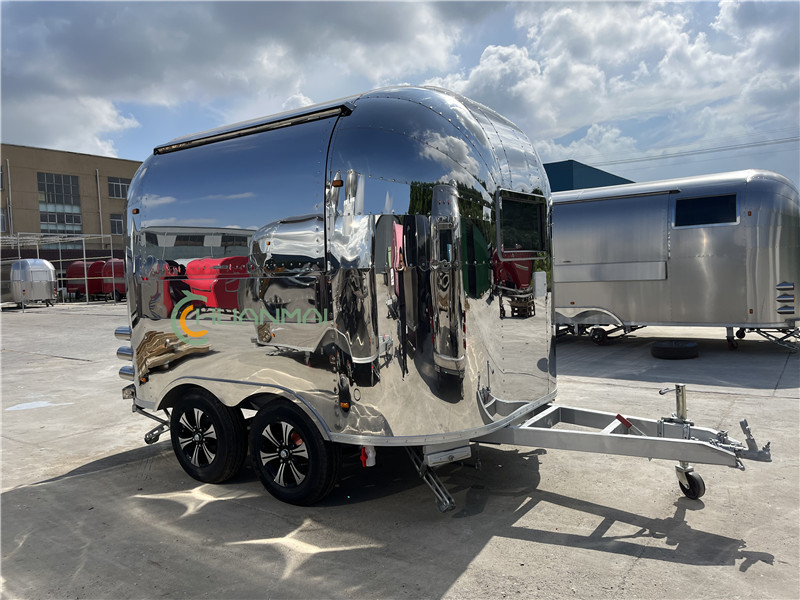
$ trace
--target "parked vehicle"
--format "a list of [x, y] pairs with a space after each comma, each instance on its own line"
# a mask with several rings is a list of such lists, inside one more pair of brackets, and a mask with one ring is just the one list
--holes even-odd
[[726, 327], [728, 346], [734, 350], [746, 332], [753, 332], [796, 352], [799, 343], [797, 287], [800, 283], [800, 201], [797, 188], [785, 177], [768, 171], [750, 170], [719, 174], [553, 193], [553, 222], [555, 321], [560, 333], [589, 334], [594, 342], [602, 343], [612, 334], [624, 334], [648, 325]]
[[102, 271], [103, 280], [102, 285], [102, 293], [109, 298], [113, 298], [118, 301], [122, 299], [126, 293], [126, 288], [124, 272], [124, 262], [120, 259], [111, 259], [105, 262]]
[[87, 295], [91, 298], [103, 295], [103, 269], [105, 265], [105, 261], [101, 260], [91, 261], [92, 262], [79, 260], [71, 263], [68, 267], [66, 272], [67, 286], [67, 294], [74, 294], [76, 298]]
[[231, 310], [239, 307], [237, 299], [240, 279], [247, 276], [248, 256], [232, 256], [234, 257], [196, 259], [188, 262], [186, 266], [186, 279], [192, 293], [206, 296], [205, 306], [211, 308], [220, 308], [226, 310]]
[[[373, 463], [376, 446], [404, 446], [443, 511], [455, 505], [433, 467], [469, 457], [476, 442], [509, 443], [682, 460], [678, 476], [685, 494], [701, 496], [703, 483], [686, 461], [740, 466], [740, 458], [769, 459], [769, 450], [746, 447], [721, 432], [692, 427], [684, 418], [632, 422], [644, 436], [633, 435], [612, 415], [552, 405], [557, 392], [550, 292], [549, 187], [541, 162], [524, 133], [493, 110], [451, 92], [434, 88], [394, 87], [185, 137], [157, 147], [135, 175], [129, 190], [127, 279], [130, 326], [117, 329], [116, 336], [131, 342], [117, 356], [132, 363], [120, 369], [133, 410], [158, 422], [144, 437], [151, 444], [167, 431], [182, 469], [201, 482], [221, 482], [235, 475], [248, 453], [264, 487], [279, 500], [308, 505], [324, 497], [336, 483], [343, 444], [363, 448], [365, 465]], [[247, 248], [230, 247], [228, 255], [246, 257], [246, 271], [220, 268], [215, 280], [238, 290], [230, 314], [208, 303], [214, 293], [193, 285], [183, 262], [218, 257], [205, 232], [209, 228], [252, 229]], [[500, 261], [518, 261], [523, 251], [531, 274], [521, 285], [534, 307], [503, 319], [489, 279], [494, 248]], [[550, 431], [557, 422], [596, 426], [601, 432], [588, 438], [583, 431]], [[180, 260], [171, 251], [177, 249], [176, 228], [182, 231]], [[430, 326], [431, 344], [420, 334]]]
[[10, 286], [12, 301], [21, 306], [30, 302], [42, 302], [51, 303], [56, 296], [57, 290], [55, 268], [49, 261], [41, 259], [22, 259], [16, 261], [11, 265], [10, 278], [11, 286]]

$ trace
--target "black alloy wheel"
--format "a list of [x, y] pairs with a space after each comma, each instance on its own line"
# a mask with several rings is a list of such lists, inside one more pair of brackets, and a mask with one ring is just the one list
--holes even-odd
[[299, 407], [288, 401], [279, 400], [262, 407], [252, 421], [250, 435], [250, 450], [254, 467], [264, 487], [277, 499], [296, 505], [311, 505], [325, 497], [336, 483], [340, 458], [338, 446], [323, 439], [317, 428]]
[[227, 407], [209, 393], [202, 390], [191, 390], [183, 395], [173, 408], [170, 419], [170, 430], [173, 449], [183, 469], [193, 478], [206, 483], [220, 483], [235, 475], [244, 463], [247, 450], [246, 426], [241, 411], [237, 408]]

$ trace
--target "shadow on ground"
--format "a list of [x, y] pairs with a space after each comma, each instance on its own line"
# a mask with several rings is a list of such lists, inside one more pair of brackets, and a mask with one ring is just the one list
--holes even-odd
[[[746, 550], [746, 541], [695, 530], [686, 523], [687, 510], [702, 509], [702, 503], [679, 499], [672, 514], [655, 519], [540, 489], [539, 452], [481, 447], [481, 471], [470, 465], [443, 466], [439, 474], [457, 501], [457, 510], [440, 515], [428, 488], [417, 478], [403, 449], [382, 449], [378, 468], [361, 469], [355, 453], [347, 455], [340, 484], [324, 502], [308, 509], [280, 503], [265, 492], [249, 467], [224, 485], [205, 485], [191, 479], [178, 467], [169, 444], [164, 442], [94, 461], [64, 475], [2, 493], [2, 544], [4, 591], [10, 597], [214, 597], [237, 598], [267, 597], [306, 598], [398, 597], [437, 598], [444, 595], [494, 538], [517, 540], [530, 546], [531, 563], [542, 565], [554, 546], [582, 549], [603, 555], [633, 557], [682, 565], [733, 566], [740, 560], [740, 571], [759, 561], [772, 565], [773, 555]], [[545, 517], [552, 508], [568, 509], [591, 526], [561, 532]]]
[[751, 335], [739, 342], [738, 350], [729, 350], [723, 334], [720, 338], [696, 336], [682, 338], [698, 343], [699, 356], [693, 359], [667, 360], [653, 357], [649, 351], [653, 343], [673, 338], [648, 335], [648, 328], [600, 345], [592, 343], [588, 336], [575, 337], [567, 334], [556, 341], [558, 374], [561, 375], [660, 383], [670, 381], [699, 385], [771, 390], [796, 390], [800, 385], [800, 353], [792, 353], [781, 347]]

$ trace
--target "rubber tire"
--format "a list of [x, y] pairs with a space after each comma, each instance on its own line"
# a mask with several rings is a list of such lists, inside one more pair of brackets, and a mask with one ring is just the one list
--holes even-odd
[[685, 473], [689, 484], [688, 488], [679, 481], [679, 486], [684, 495], [688, 498], [693, 499], [699, 499], [704, 495], [706, 490], [704, 482], [701, 476], [695, 472]]
[[[221, 483], [231, 478], [240, 470], [247, 456], [247, 438], [246, 425], [240, 409], [226, 406], [206, 390], [195, 389], [187, 392], [178, 400], [172, 409], [170, 417], [170, 435], [174, 452], [183, 469], [193, 478], [204, 483]], [[207, 432], [212, 424], [216, 437], [216, 443], [209, 447], [213, 452], [213, 460], [205, 463], [199, 459], [194, 465], [191, 455], [197, 447], [196, 443], [190, 442], [182, 448], [180, 439], [187, 437], [186, 426], [180, 422], [186, 414], [185, 424], [196, 425], [195, 412], [201, 412], [200, 427]]]
[[654, 342], [651, 347], [651, 355], [656, 358], [672, 360], [697, 358], [700, 354], [697, 342], [682, 340], [667, 340], [663, 341]]
[[608, 334], [603, 328], [596, 327], [591, 330], [590, 334], [590, 338], [592, 342], [598, 345], [603, 345], [607, 342], [608, 338]]
[[[340, 460], [340, 449], [338, 445], [324, 440], [316, 427], [302, 409], [290, 401], [278, 400], [268, 404], [261, 408], [251, 422], [250, 437], [250, 452], [253, 466], [262, 484], [269, 493], [277, 499], [290, 504], [308, 506], [321, 500], [330, 493], [338, 479]], [[279, 473], [275, 469], [277, 458], [266, 462], [261, 459], [262, 449], [272, 453], [279, 451], [262, 433], [270, 426], [272, 438], [279, 442], [283, 441], [283, 428], [273, 429], [281, 423], [288, 425], [287, 438], [296, 432], [302, 441], [294, 446], [306, 445], [307, 461], [293, 462], [305, 476], [299, 484], [292, 480], [291, 472], [287, 473], [286, 485], [279, 484], [276, 480]]]

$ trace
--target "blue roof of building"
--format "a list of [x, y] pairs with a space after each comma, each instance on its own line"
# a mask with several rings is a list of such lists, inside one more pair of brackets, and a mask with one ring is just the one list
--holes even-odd
[[551, 191], [554, 192], [632, 183], [634, 182], [624, 178], [573, 160], [563, 161], [543, 164], [549, 180]]

